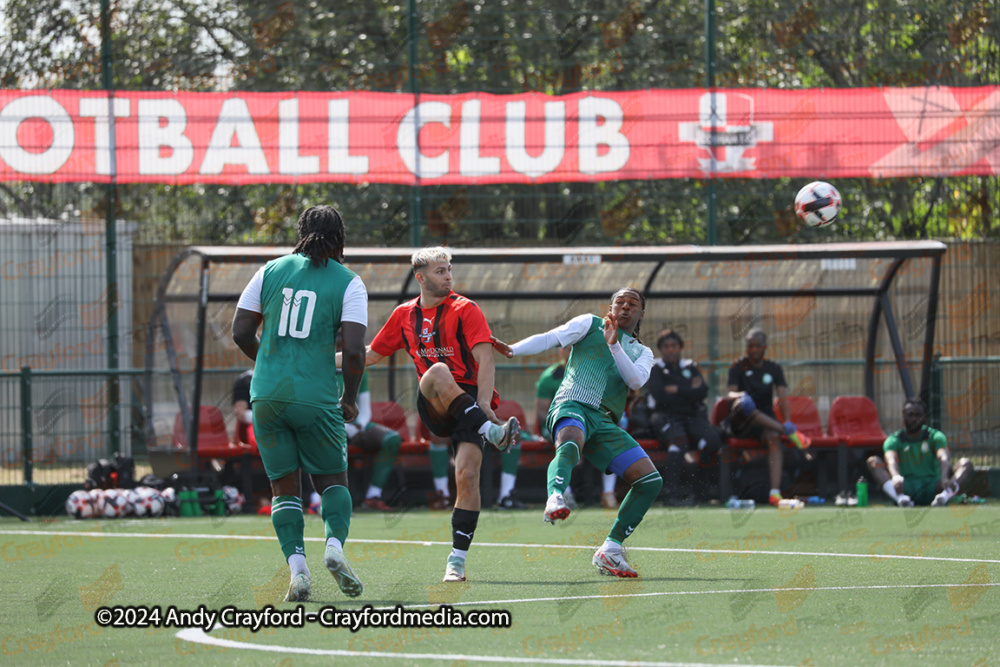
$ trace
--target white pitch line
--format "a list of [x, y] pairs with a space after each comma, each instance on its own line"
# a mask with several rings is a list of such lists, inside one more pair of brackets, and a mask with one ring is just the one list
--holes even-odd
[[[536, 602], [558, 602], [576, 600], [647, 597], [756, 593], [774, 593], [796, 591], [808, 592], [892, 589], [945, 588], [980, 587], [999, 587], [1000, 582], [990, 583], [933, 584], [916, 584], [852, 586], [806, 587], [782, 587], [751, 589], [710, 590], [700, 591], [670, 591], [639, 593], [605, 594], [496, 600], [486, 600], [446, 603], [452, 607], [482, 605], [527, 603]], [[437, 608], [441, 603], [435, 604], [406, 605], [406, 609]], [[394, 610], [394, 607], [374, 607], [378, 610]]]
[[[751, 550], [710, 549], [653, 547], [626, 547], [626, 551], [665, 553], [725, 554], [828, 557], [833, 558], [862, 558], [876, 560], [909, 560], [1000, 564], [1000, 560], [946, 557], [900, 555], [896, 554], [868, 554]], [[87, 537], [101, 539], [106, 537], [199, 539], [212, 540], [252, 540], [275, 541], [275, 536], [224, 534], [144, 533], [62, 531], [0, 530], [0, 535], [39, 535], [56, 536], [61, 535]], [[521, 548], [595, 550], [600, 545], [583, 545], [476, 542], [476, 547], [493, 548]], [[360, 539], [350, 538], [349, 543], [390, 544], [417, 546], [452, 546], [452, 542], [438, 541]], [[303, 541], [325, 543], [325, 538], [305, 537]]]
[[[309, 655], [372, 658], [402, 659], [411, 660], [457, 661], [512, 664], [583, 665], [598, 667], [716, 667], [718, 665], [703, 663], [658, 662], [611, 660], [560, 659], [552, 658], [468, 655], [458, 654], [437, 654], [366, 652], [337, 649], [313, 649], [287, 646], [256, 644], [213, 637], [198, 628], [191, 628], [177, 632], [175, 636], [179, 639], [193, 643], [212, 645], [220, 647], [242, 649], [284, 654], [288, 653]], [[761, 665], [744, 665], [744, 667], [766, 667]]]

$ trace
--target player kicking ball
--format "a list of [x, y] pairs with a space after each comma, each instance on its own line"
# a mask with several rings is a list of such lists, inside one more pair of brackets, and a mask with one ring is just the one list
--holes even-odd
[[606, 540], [593, 556], [593, 563], [602, 574], [620, 577], [637, 577], [637, 573], [627, 562], [622, 551], [622, 543], [637, 527], [661, 490], [662, 478], [642, 447], [618, 424], [625, 409], [628, 390], [641, 388], [647, 382], [654, 359], [652, 351], [640, 342], [639, 329], [644, 312], [644, 297], [635, 288], [623, 287], [612, 295], [608, 312], [603, 318], [587, 314], [576, 317], [561, 326], [510, 345], [493, 338], [494, 348], [507, 357], [535, 355], [557, 346], [572, 346], [563, 381], [549, 408], [546, 425], [555, 436], [556, 454], [548, 468], [547, 485], [548, 498], [542, 520], [553, 523], [570, 515], [564, 496], [573, 468], [583, 456], [601, 470], [621, 476], [631, 487], [619, 509], [617, 518]]

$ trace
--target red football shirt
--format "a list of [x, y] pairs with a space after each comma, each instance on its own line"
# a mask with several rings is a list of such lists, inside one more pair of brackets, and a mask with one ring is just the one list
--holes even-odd
[[[448, 366], [455, 381], [461, 385], [476, 385], [478, 365], [472, 354], [472, 348], [479, 343], [490, 343], [491, 331], [483, 313], [476, 303], [452, 291], [441, 304], [433, 308], [420, 308], [419, 297], [396, 307], [389, 319], [372, 341], [371, 349], [382, 356], [389, 356], [404, 347], [414, 362], [419, 378], [435, 363], [442, 362]], [[499, 399], [494, 391], [494, 403]]]

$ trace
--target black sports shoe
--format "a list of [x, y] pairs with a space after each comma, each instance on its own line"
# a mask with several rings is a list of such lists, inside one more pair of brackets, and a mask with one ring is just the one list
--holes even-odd
[[510, 510], [517, 509], [515, 510], [527, 509], [526, 504], [517, 499], [513, 491], [509, 495], [503, 498], [499, 501], [497, 506], [498, 510]]

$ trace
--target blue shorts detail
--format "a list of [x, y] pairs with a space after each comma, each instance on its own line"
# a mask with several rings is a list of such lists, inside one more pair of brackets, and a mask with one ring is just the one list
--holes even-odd
[[[569, 426], [575, 426], [584, 432], [584, 440], [586, 440], [586, 429], [582, 420], [570, 417], [565, 417], [558, 420], [553, 431], [553, 436], [558, 437], [559, 430]], [[582, 443], [577, 443], [578, 445], [582, 445]]]
[[634, 447], [614, 457], [608, 468], [608, 472], [613, 473], [620, 477], [624, 478], [624, 473], [633, 463], [644, 458], [649, 458], [648, 455], [640, 445], [639, 447]]

